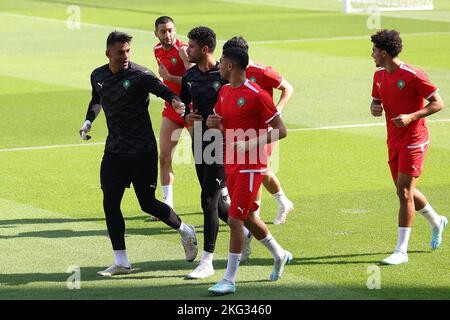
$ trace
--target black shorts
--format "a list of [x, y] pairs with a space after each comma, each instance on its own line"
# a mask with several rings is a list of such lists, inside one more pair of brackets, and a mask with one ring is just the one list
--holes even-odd
[[145, 188], [152, 187], [156, 190], [158, 174], [158, 155], [156, 149], [154, 152], [142, 154], [121, 154], [105, 153], [102, 160], [100, 173], [101, 187], [103, 189], [114, 190], [126, 188], [129, 188], [132, 182], [135, 188]]

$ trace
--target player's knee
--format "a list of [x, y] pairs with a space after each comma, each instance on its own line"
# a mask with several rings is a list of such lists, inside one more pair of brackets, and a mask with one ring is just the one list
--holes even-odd
[[398, 186], [397, 189], [397, 194], [401, 202], [408, 202], [413, 201], [414, 197], [414, 189], [409, 188], [404, 186]]
[[111, 193], [106, 191], [104, 191], [104, 195], [103, 204], [105, 215], [110, 216], [119, 215], [121, 214], [120, 207], [120, 201], [117, 201], [118, 196], [115, 196], [115, 193]]
[[217, 207], [217, 204], [214, 204], [213, 199], [212, 197], [206, 197], [202, 196], [201, 199], [201, 205], [204, 212], [206, 212], [210, 213], [215, 211]]
[[104, 203], [104, 212], [106, 217], [108, 218], [112, 217], [121, 216], [121, 213], [120, 206], [115, 205], [107, 203]]
[[234, 231], [238, 232], [242, 229], [243, 223], [242, 221], [238, 219], [233, 217], [229, 217], [228, 220], [228, 224], [232, 232]]
[[145, 198], [144, 196], [140, 196], [138, 197], [140, 206], [142, 211], [150, 214], [155, 211], [155, 207], [156, 209], [158, 205], [158, 202], [155, 196], [154, 192], [149, 192], [151, 193], [146, 193]]
[[141, 204], [141, 208], [144, 212], [149, 213], [151, 213], [158, 209], [161, 203], [154, 197], [151, 197]]

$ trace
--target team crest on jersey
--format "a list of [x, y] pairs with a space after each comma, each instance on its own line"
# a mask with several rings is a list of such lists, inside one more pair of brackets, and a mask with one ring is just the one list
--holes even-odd
[[405, 81], [403, 80], [399, 80], [397, 84], [398, 88], [401, 90], [405, 87]]
[[239, 107], [243, 107], [245, 103], [245, 99], [242, 97], [238, 99], [237, 103]]
[[126, 80], [123, 82], [123, 86], [125, 90], [129, 90], [128, 89], [131, 85], [131, 84], [130, 80]]
[[176, 57], [172, 57], [171, 59], [171, 63], [174, 65], [178, 64], [177, 63], [177, 58]]
[[221, 83], [218, 81], [214, 81], [213, 83], [213, 87], [217, 92], [221, 87]]
[[253, 75], [252, 78], [251, 76], [249, 80], [255, 83], [257, 82], [255, 77]]

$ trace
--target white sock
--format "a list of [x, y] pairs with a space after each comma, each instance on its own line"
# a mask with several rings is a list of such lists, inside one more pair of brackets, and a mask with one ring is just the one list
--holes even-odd
[[399, 227], [398, 230], [398, 240], [397, 245], [395, 249], [395, 252], [401, 252], [406, 254], [407, 253], [408, 243], [410, 236], [412, 228], [408, 227]]
[[124, 267], [129, 268], [130, 266], [130, 264], [128, 260], [127, 251], [125, 250], [114, 250], [115, 262], [115, 264], [120, 265]]
[[244, 239], [250, 238], [249, 237], [251, 236], [251, 232], [244, 226], [243, 225]]
[[214, 253], [206, 252], [208, 251], [203, 251], [202, 256], [200, 262], [201, 263], [206, 263], [210, 265], [212, 265], [212, 264]]
[[172, 185], [164, 185], [163, 187], [162, 185], [163, 197], [163, 202], [168, 205], [173, 209], [173, 198]]
[[189, 236], [191, 235], [191, 229], [183, 222], [181, 222], [180, 228], [176, 229], [183, 239], [185, 239]]
[[417, 210], [434, 228], [439, 228], [441, 222], [441, 218], [435, 211], [428, 202], [425, 207], [419, 210]]
[[241, 255], [240, 253], [231, 253], [231, 251], [228, 255], [228, 259], [226, 272], [224, 276], [224, 279], [231, 282], [235, 285], [237, 271], [239, 266]]
[[258, 205], [258, 209], [254, 211], [254, 213], [255, 217], [259, 219], [260, 217], [260, 212], [261, 200], [257, 200], [259, 201], [253, 201]]
[[287, 198], [282, 189], [278, 192], [271, 195], [275, 198], [279, 206], [285, 206], [285, 204], [289, 202], [288, 198]]
[[272, 255], [275, 260], [279, 260], [283, 259], [285, 255], [285, 251], [277, 242], [270, 233], [263, 239], [259, 240], [259, 242], [263, 244], [272, 254]]

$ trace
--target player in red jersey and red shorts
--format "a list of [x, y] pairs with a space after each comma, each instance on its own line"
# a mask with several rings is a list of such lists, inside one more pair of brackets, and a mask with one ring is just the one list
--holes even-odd
[[[257, 84], [270, 95], [273, 100], [274, 89], [280, 90], [281, 94], [276, 107], [281, 113], [292, 96], [294, 89], [290, 83], [272, 67], [258, 64], [250, 60], [246, 70], [246, 78]], [[283, 190], [279, 180], [273, 171], [269, 170], [264, 177], [263, 185], [271, 194], [277, 202], [279, 207], [277, 215], [274, 220], [274, 224], [284, 224], [288, 213], [294, 209], [293, 203], [288, 199]], [[237, 36], [230, 39], [224, 44], [223, 49], [234, 47], [240, 48], [248, 53], [249, 47], [247, 42], [243, 37]], [[241, 257], [241, 263], [247, 260], [251, 253], [250, 243], [253, 237], [251, 233], [244, 234], [246, 242]], [[255, 202], [260, 206], [262, 197], [262, 187], [258, 191]], [[275, 148], [275, 143], [265, 145], [269, 156], [271, 155], [273, 148]], [[258, 218], [260, 209], [256, 209], [255, 214]]]
[[[161, 16], [155, 22], [155, 35], [160, 42], [154, 47], [154, 55], [157, 61], [159, 68], [159, 74], [162, 78], [164, 83], [176, 94], [179, 95], [181, 90], [181, 80], [186, 70], [194, 65], [189, 62], [186, 51], [188, 45], [176, 38], [176, 30], [173, 19], [167, 16]], [[173, 195], [172, 186], [174, 181], [174, 177], [172, 165], [172, 153], [178, 142], [183, 128], [188, 128], [187, 122], [175, 111], [171, 105], [166, 103], [162, 113], [162, 121], [160, 129], [160, 177], [163, 193], [163, 201], [173, 208]]]
[[207, 290], [213, 295], [221, 295], [235, 292], [236, 288], [235, 282], [244, 242], [243, 225], [271, 252], [274, 259], [274, 268], [268, 279], [272, 281], [280, 279], [285, 265], [292, 260], [292, 254], [281, 247], [270, 233], [264, 222], [256, 217], [254, 212], [258, 209], [258, 205], [255, 201], [256, 195], [262, 183], [267, 170], [268, 155], [265, 145], [286, 137], [287, 131], [276, 108], [270, 95], [256, 84], [248, 80], [245, 73], [249, 58], [247, 52], [238, 48], [230, 48], [223, 51], [220, 66], [221, 78], [230, 82], [221, 88], [214, 110], [215, 114], [208, 117], [207, 123], [208, 127], [222, 130], [225, 135], [225, 150], [224, 163], [228, 190], [231, 199], [228, 222], [230, 229], [230, 245], [226, 272], [223, 279]]
[[[371, 37], [373, 44], [372, 55], [378, 68], [374, 75], [372, 94], [371, 112], [374, 117], [381, 117], [384, 109], [387, 125], [387, 140], [390, 171], [395, 184], [400, 202], [398, 238], [398, 242], [393, 254], [380, 262], [384, 264], [395, 265], [408, 262], [407, 247], [413, 223], [415, 211], [419, 212], [428, 220], [432, 227], [431, 249], [438, 249], [442, 240], [442, 234], [447, 224], [447, 218], [436, 213], [426, 198], [416, 187], [417, 181], [422, 172], [424, 159], [429, 143], [428, 130], [425, 118], [443, 109], [443, 103], [436, 86], [432, 84], [427, 76], [423, 71], [402, 62], [398, 57], [403, 47], [399, 32], [392, 30], [382, 30]], [[428, 104], [424, 106], [424, 100], [428, 100]]]
[[[282, 113], [284, 108], [292, 96], [294, 89], [290, 83], [272, 67], [258, 64], [250, 60], [246, 70], [246, 78], [257, 84], [270, 95], [273, 100], [274, 89], [280, 90], [281, 94], [278, 102], [276, 105], [277, 109]], [[286, 196], [282, 189], [280, 181], [273, 172], [269, 170], [263, 181], [264, 187], [268, 190], [278, 203], [279, 209], [273, 224], [281, 224], [285, 223], [287, 215], [294, 208], [293, 204]], [[225, 49], [233, 47], [237, 47], [247, 52], [248, 53], [249, 47], [247, 42], [243, 37], [237, 36], [227, 41], [222, 48]], [[275, 144], [268, 144], [266, 147], [269, 155], [271, 154]], [[262, 189], [259, 189], [256, 201], [260, 204], [262, 196]], [[255, 215], [259, 216], [259, 210], [257, 210]], [[244, 260], [246, 260], [247, 255]]]

